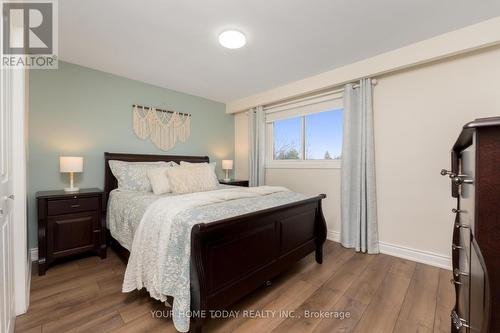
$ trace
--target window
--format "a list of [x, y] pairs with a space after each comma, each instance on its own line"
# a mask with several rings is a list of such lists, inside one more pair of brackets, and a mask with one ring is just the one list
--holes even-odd
[[304, 142], [305, 146], [305, 154], [307, 160], [340, 160], [342, 152], [342, 139], [343, 133], [342, 129], [343, 119], [343, 109], [339, 109], [305, 116], [305, 138]]
[[296, 117], [290, 119], [278, 120], [273, 123], [274, 144], [273, 145], [273, 160], [298, 160], [302, 159], [302, 117]]
[[273, 168], [293, 168], [297, 167], [314, 168], [318, 167], [339, 168], [342, 152], [343, 122], [343, 111], [342, 98], [337, 98], [324, 101], [304, 103], [297, 105], [282, 107], [278, 110], [267, 111], [266, 115], [267, 127], [267, 160], [266, 167]]

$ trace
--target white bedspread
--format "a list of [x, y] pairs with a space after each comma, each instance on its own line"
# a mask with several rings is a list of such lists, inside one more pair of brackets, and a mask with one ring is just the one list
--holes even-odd
[[[190, 308], [190, 233], [193, 225], [202, 222], [206, 223], [215, 221], [208, 214], [200, 219], [199, 211], [195, 217], [183, 213], [192, 211], [196, 207], [214, 205], [214, 209], [223, 210], [223, 203], [241, 199], [269, 196], [268, 200], [259, 201], [258, 209], [264, 209], [272, 206], [304, 199], [304, 195], [292, 192], [283, 187], [262, 186], [249, 188], [240, 187], [188, 194], [162, 198], [155, 201], [147, 208], [135, 233], [123, 284], [123, 291], [128, 292], [145, 287], [152, 297], [165, 302], [168, 296], [174, 296], [174, 301], [172, 311], [173, 321], [177, 330], [184, 332], [189, 331], [189, 319], [187, 315]], [[277, 198], [271, 199], [275, 193], [287, 192]], [[249, 204], [241, 202], [245, 207]]]

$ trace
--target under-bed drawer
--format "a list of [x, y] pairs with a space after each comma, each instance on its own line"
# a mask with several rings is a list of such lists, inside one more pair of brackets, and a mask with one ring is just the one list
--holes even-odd
[[47, 203], [47, 214], [52, 216], [53, 215], [59, 215], [75, 213], [79, 212], [90, 211], [98, 209], [99, 205], [99, 200], [97, 197], [83, 198], [77, 198], [62, 200], [49, 200]]

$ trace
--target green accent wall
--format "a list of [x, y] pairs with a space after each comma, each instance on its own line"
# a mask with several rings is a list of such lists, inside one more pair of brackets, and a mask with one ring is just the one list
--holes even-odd
[[[225, 104], [91, 69], [60, 61], [58, 70], [30, 70], [29, 79], [29, 98], [28, 213], [28, 226], [29, 248], [37, 247], [37, 219], [35, 193], [42, 190], [61, 189], [69, 185], [69, 175], [59, 173], [59, 155], [84, 156], [84, 172], [75, 176], [75, 185], [81, 188], [92, 187], [103, 188], [104, 178], [104, 152], [114, 152], [180, 155], [208, 155], [211, 161], [217, 162], [219, 176], [221, 176], [220, 164], [222, 159], [234, 159], [234, 117], [225, 113]], [[132, 104], [160, 107], [181, 112], [191, 113], [191, 137], [184, 143], [178, 142], [170, 151], [161, 151], [148, 139], [142, 140], [135, 136], [132, 127]]]

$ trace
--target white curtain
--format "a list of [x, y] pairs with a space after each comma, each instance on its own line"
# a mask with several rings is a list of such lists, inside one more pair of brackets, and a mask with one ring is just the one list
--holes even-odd
[[265, 184], [265, 113], [262, 106], [260, 106], [250, 110], [248, 115], [249, 125], [249, 141], [250, 145], [249, 160], [249, 186], [260, 186]]
[[370, 79], [362, 79], [358, 88], [354, 88], [352, 84], [346, 85], [344, 91], [344, 127], [342, 161], [341, 182], [341, 242], [345, 247], [354, 248], [358, 251], [373, 253], [379, 253], [376, 199], [375, 165], [374, 152], [374, 140], [372, 96], [372, 85]]

